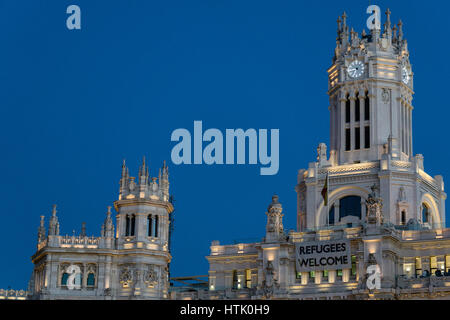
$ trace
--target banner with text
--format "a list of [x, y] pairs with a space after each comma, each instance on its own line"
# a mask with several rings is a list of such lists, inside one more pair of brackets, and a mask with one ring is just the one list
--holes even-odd
[[351, 269], [350, 240], [333, 240], [331, 241], [304, 242], [295, 244], [296, 252], [296, 271], [301, 272], [344, 269]]

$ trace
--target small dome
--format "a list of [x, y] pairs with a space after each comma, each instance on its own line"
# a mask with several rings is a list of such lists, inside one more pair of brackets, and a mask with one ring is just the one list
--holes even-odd
[[279, 198], [275, 193], [272, 197], [272, 203], [269, 205], [268, 210], [269, 211], [273, 208], [279, 208], [281, 209], [282, 207], [278, 200]]

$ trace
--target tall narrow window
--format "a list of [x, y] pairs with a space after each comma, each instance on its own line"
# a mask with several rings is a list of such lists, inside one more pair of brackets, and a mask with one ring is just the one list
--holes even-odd
[[346, 151], [350, 151], [351, 149], [351, 141], [350, 130], [348, 127], [345, 131], [345, 149]]
[[431, 258], [430, 256], [430, 269], [431, 275], [435, 275], [437, 270], [438, 270], [437, 265], [437, 258], [436, 256], [432, 256]]
[[415, 269], [416, 277], [420, 277], [422, 274], [422, 266], [421, 259], [420, 257], [416, 257]]
[[62, 275], [61, 282], [61, 286], [67, 286], [67, 282], [68, 280], [69, 274], [64, 272]]
[[422, 222], [425, 223], [429, 222], [429, 210], [427, 205], [423, 203], [422, 206]]
[[365, 149], [369, 149], [370, 147], [370, 126], [367, 126], [363, 129], [365, 130], [364, 135], [365, 144], [364, 147]]
[[335, 215], [335, 209], [334, 204], [329, 211], [328, 224], [330, 225], [334, 225], [335, 221], [334, 217]]
[[130, 218], [127, 214], [126, 217], [126, 223], [125, 236], [129, 236], [130, 234]]
[[401, 225], [405, 225], [406, 223], [406, 213], [404, 209], [401, 213]]
[[232, 287], [233, 289], [237, 289], [238, 287], [238, 280], [237, 271], [235, 270], [233, 270], [232, 275]]
[[95, 274], [91, 272], [91, 273], [88, 274], [87, 281], [87, 286], [93, 287], [94, 285], [95, 287]]
[[135, 232], [135, 215], [132, 215], [131, 218], [131, 225], [130, 236], [134, 236]]
[[346, 123], [350, 123], [350, 101], [349, 96], [348, 94], [346, 98], [345, 115]]
[[370, 119], [370, 97], [369, 99], [368, 94], [366, 91], [366, 96], [364, 100], [364, 119], [365, 121], [369, 121]]
[[357, 271], [356, 266], [356, 255], [352, 255], [351, 258], [351, 274], [352, 276], [356, 276]]
[[159, 217], [157, 214], [155, 217], [155, 222], [154, 220], [155, 225], [154, 230], [155, 230], [154, 235], [154, 237], [158, 237], [159, 230], [158, 229], [159, 221]]
[[245, 274], [246, 272], [246, 280], [245, 284], [246, 288], [250, 288], [252, 287], [251, 278], [251, 271], [250, 269], [246, 269]]
[[359, 93], [356, 93], [355, 108], [355, 122], [359, 122], [360, 120], [360, 104]]
[[360, 148], [360, 129], [361, 128], [357, 127], [355, 129], [355, 150], [359, 150]]
[[147, 219], [148, 229], [148, 236], [152, 236], [152, 215], [148, 215]]

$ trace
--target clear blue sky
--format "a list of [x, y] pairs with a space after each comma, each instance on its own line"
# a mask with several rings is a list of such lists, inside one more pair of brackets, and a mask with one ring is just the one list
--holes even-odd
[[[163, 160], [169, 161], [171, 190], [176, 200], [174, 246], [171, 271], [173, 276], [207, 274], [208, 266], [205, 258], [212, 240], [230, 243], [234, 239], [262, 237], [265, 231], [266, 209], [275, 191], [284, 207], [286, 229], [296, 229], [296, 194], [294, 190], [297, 171], [315, 160], [317, 144], [329, 141], [329, 124], [326, 70], [330, 65], [335, 45], [337, 17], [345, 10], [348, 15], [348, 23], [360, 33], [365, 26], [367, 1], [278, 1], [192, 0], [188, 1], [96, 0], [0, 0], [0, 134], [1, 206], [0, 243], [1, 260], [0, 287], [26, 288], [32, 269], [30, 257], [35, 250], [40, 215], [50, 216], [52, 203], [58, 204], [61, 233], [79, 232], [82, 221], [86, 221], [88, 234], [99, 235], [106, 209], [117, 197], [122, 159], [126, 158], [132, 174], [136, 175], [142, 156], [147, 156], [154, 177]], [[432, 175], [441, 174], [450, 180], [450, 153], [447, 139], [449, 110], [447, 92], [449, 68], [450, 30], [447, 17], [450, 7], [449, 1], [377, 1], [383, 12], [390, 6], [393, 21], [403, 20], [415, 74], [414, 151], [425, 155], [425, 168]], [[205, 128], [280, 128], [280, 171], [276, 176], [259, 176], [259, 166], [175, 166], [170, 162], [171, 132], [179, 127], [192, 130], [193, 120], [202, 120]], [[66, 30], [66, 7], [71, 4], [80, 5], [82, 12], [82, 31]]]

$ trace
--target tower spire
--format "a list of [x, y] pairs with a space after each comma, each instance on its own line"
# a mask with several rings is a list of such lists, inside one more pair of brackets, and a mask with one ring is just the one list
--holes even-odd
[[403, 30], [402, 26], [403, 26], [402, 20], [399, 20], [398, 27], [398, 41], [402, 41], [403, 39]]
[[388, 37], [386, 38], [391, 38], [392, 34], [391, 23], [390, 18], [391, 12], [389, 8], [388, 8], [385, 13], [386, 15], [386, 21], [384, 26], [385, 28], [385, 35]]

